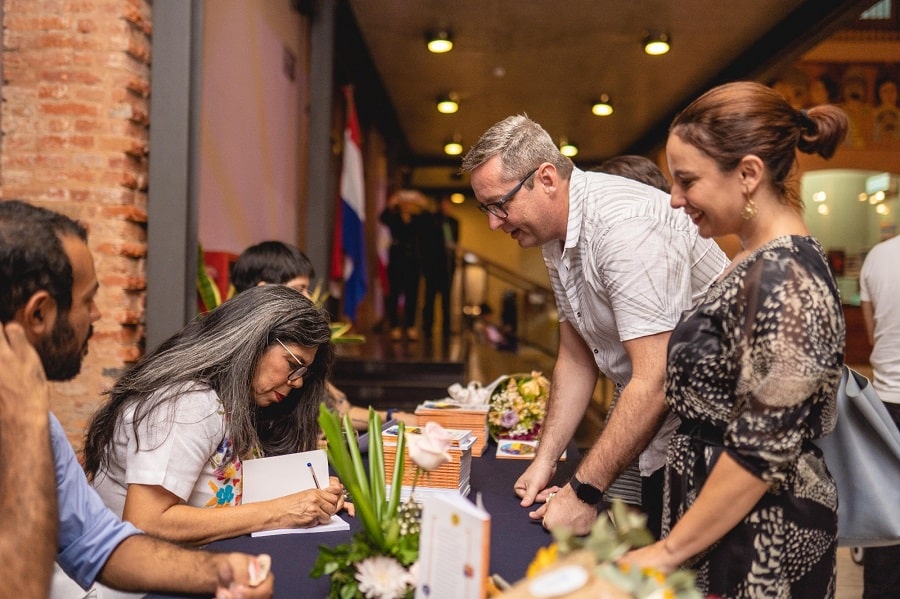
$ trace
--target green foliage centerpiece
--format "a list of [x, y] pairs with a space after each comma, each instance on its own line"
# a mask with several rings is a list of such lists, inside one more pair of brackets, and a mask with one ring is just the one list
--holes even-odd
[[400, 498], [405, 461], [405, 425], [400, 421], [396, 455], [389, 497], [386, 488], [383, 445], [379, 418], [373, 409], [369, 409], [369, 466], [367, 475], [353, 426], [347, 416], [342, 419], [322, 405], [320, 409], [319, 423], [326, 437], [329, 461], [349, 493], [363, 529], [355, 535], [350, 543], [331, 548], [322, 546], [311, 575], [317, 578], [324, 575], [331, 577], [329, 599], [375, 598], [390, 599], [412, 598], [415, 590], [415, 575], [411, 570], [418, 558], [420, 525], [420, 508], [412, 496], [401, 504]]

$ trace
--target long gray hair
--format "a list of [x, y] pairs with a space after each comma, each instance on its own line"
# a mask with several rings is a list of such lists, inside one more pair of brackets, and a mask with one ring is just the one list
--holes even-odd
[[[108, 393], [110, 400], [94, 414], [85, 439], [85, 470], [90, 478], [107, 467], [116, 428], [128, 406], [136, 404], [133, 427], [137, 438], [139, 424], [157, 410], [169, 407], [169, 415], [178, 395], [154, 393], [167, 386], [180, 393], [206, 387], [215, 390], [223, 404], [229, 433], [236, 455], [245, 459], [258, 446], [266, 456], [315, 449], [318, 435], [317, 417], [319, 404], [324, 398], [324, 383], [334, 358], [328, 314], [297, 291], [277, 284], [251, 288], [225, 302], [214, 310], [198, 317], [139, 361], [123, 375]], [[254, 375], [262, 356], [276, 339], [318, 349], [301, 388], [292, 390], [283, 402], [263, 409], [256, 405], [252, 391]]]

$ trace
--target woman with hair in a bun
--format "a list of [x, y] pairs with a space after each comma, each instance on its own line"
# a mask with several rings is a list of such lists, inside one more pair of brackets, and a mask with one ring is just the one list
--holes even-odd
[[668, 446], [662, 540], [626, 555], [624, 561], [669, 572], [681, 566], [696, 570], [700, 592], [721, 597], [834, 597], [837, 536], [837, 491], [821, 454], [811, 441], [832, 432], [836, 421], [835, 392], [841, 376], [845, 329], [840, 297], [821, 245], [808, 234], [793, 174], [797, 150], [830, 158], [847, 132], [848, 122], [843, 110], [829, 104], [798, 111], [781, 96], [761, 83], [739, 82], [716, 87], [689, 105], [672, 123], [666, 149], [672, 180], [671, 205], [685, 210], [705, 238], [737, 234], [742, 249], [697, 307], [684, 313], [669, 342], [666, 390], [668, 404], [683, 422]]

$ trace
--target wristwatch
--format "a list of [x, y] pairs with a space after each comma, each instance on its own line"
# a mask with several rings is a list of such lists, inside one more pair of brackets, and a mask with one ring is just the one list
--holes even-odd
[[579, 481], [576, 476], [572, 476], [569, 483], [580, 501], [591, 506], [596, 507], [603, 501], [604, 494], [602, 490], [588, 483]]

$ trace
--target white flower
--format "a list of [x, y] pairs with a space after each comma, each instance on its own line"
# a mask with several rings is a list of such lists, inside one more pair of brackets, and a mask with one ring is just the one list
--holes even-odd
[[422, 433], [409, 435], [407, 440], [410, 457], [415, 464], [424, 471], [429, 472], [450, 461], [451, 457], [447, 451], [452, 443], [452, 436], [441, 426], [434, 422], [427, 422]]
[[368, 599], [398, 599], [404, 596], [411, 582], [411, 578], [408, 571], [395, 559], [384, 556], [373, 556], [355, 564], [357, 572], [355, 577], [358, 582], [359, 591]]
[[419, 574], [419, 564], [418, 560], [409, 566], [409, 585], [413, 587], [417, 586]]

